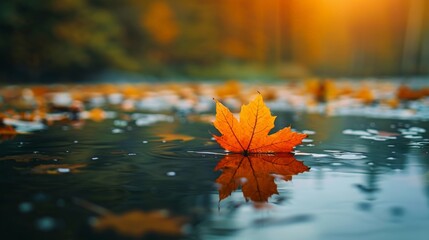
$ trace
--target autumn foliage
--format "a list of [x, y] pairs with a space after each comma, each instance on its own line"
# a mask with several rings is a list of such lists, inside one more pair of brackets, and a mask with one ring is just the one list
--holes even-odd
[[271, 115], [269, 108], [265, 104], [260, 93], [256, 98], [247, 105], [242, 106], [239, 120], [235, 118], [228, 108], [218, 101], [216, 101], [216, 119], [213, 125], [221, 132], [221, 136], [213, 135], [217, 142], [225, 149], [231, 152], [237, 153], [241, 153], [246, 156], [253, 153], [264, 153], [291, 152], [296, 145], [300, 144], [307, 135], [298, 133], [292, 131], [290, 127], [286, 127], [273, 134], [269, 134], [270, 130], [274, 127], [274, 122], [276, 117]]

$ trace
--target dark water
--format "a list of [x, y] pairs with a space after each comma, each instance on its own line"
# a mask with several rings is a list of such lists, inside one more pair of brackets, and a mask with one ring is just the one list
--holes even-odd
[[[215, 182], [222, 172], [214, 170], [218, 162], [224, 158], [222, 149], [211, 139], [210, 132], [216, 132], [210, 123], [185, 120], [176, 116], [174, 122], [158, 122], [148, 126], [136, 126], [133, 121], [118, 122], [113, 120], [98, 122], [87, 121], [81, 128], [75, 128], [68, 123], [57, 123], [47, 129], [31, 134], [19, 135], [0, 144], [1, 239], [128, 239], [113, 231], [94, 231], [91, 225], [99, 214], [75, 202], [76, 198], [90, 202], [116, 213], [138, 210], [147, 211], [165, 209], [175, 216], [185, 216], [187, 223], [184, 239], [426, 239], [429, 233], [429, 123], [422, 121], [393, 120], [358, 117], [327, 117], [315, 114], [301, 114], [284, 112], [277, 114], [276, 126], [292, 125], [298, 131], [310, 130], [309, 140], [297, 148], [296, 159], [302, 161], [310, 170], [294, 176], [290, 182], [275, 177], [278, 194], [274, 194], [262, 209], [257, 203], [246, 202], [241, 190], [234, 191], [231, 196], [219, 202], [218, 186]], [[70, 165], [62, 165], [47, 172], [56, 174], [35, 174], [34, 167], [48, 164], [82, 164], [75, 169]], [[172, 133], [192, 136], [191, 140], [163, 140], [162, 134]], [[148, 234], [146, 238], [172, 238], [156, 234]], [[367, 133], [344, 134], [343, 130], [354, 131], [361, 130]]]

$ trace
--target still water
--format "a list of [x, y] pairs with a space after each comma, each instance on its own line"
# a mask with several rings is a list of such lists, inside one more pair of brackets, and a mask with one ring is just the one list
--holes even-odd
[[[188, 119], [173, 115], [149, 124], [139, 124], [126, 116], [99, 122], [89, 121], [80, 126], [58, 122], [46, 129], [29, 134], [23, 134], [0, 143], [1, 239], [128, 239], [127, 235], [108, 228], [100, 230], [93, 226], [103, 212], [119, 214], [135, 211], [160, 211], [184, 222], [181, 226], [185, 234], [177, 237], [155, 232], [144, 234], [143, 238], [160, 239], [401, 239], [427, 239], [429, 232], [429, 122], [420, 120], [394, 120], [347, 116], [329, 116], [307, 113], [277, 112], [276, 127], [290, 126], [309, 135], [303, 144], [297, 147], [295, 155], [248, 158], [229, 156], [211, 139], [211, 134], [216, 131], [210, 122], [196, 118]], [[272, 169], [260, 169], [257, 165], [261, 160], [274, 164]], [[222, 188], [223, 178], [235, 179], [229, 189]], [[287, 164], [279, 168], [275, 165], [279, 162]], [[223, 161], [230, 166], [219, 165]]]

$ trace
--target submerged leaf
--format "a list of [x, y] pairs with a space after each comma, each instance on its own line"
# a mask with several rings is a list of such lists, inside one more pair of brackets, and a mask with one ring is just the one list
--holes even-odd
[[63, 159], [63, 157], [46, 155], [41, 154], [37, 153], [32, 153], [30, 154], [12, 155], [0, 157], [0, 161], [5, 160], [12, 160], [16, 162], [22, 162], [39, 161], [37, 160], [44, 161], [54, 161]]
[[181, 140], [182, 141], [189, 141], [194, 139], [194, 137], [188, 135], [180, 134], [176, 134], [170, 133], [172, 134], [165, 133], [167, 134], [157, 134], [158, 136], [162, 138], [162, 140], [169, 141]]
[[156, 211], [146, 212], [135, 210], [119, 215], [111, 214], [107, 214], [100, 217], [95, 224], [94, 228], [99, 231], [108, 229], [112, 229], [124, 236], [140, 237], [148, 233], [154, 233], [173, 236], [178, 236], [183, 234], [182, 227], [184, 223], [184, 219], [179, 217], [171, 217], [164, 211]]
[[307, 135], [293, 132], [289, 126], [273, 134], [269, 135], [270, 130], [274, 127], [274, 122], [276, 117], [272, 116], [269, 108], [264, 103], [260, 93], [256, 98], [247, 105], [242, 106], [240, 114], [240, 120], [236, 119], [229, 109], [216, 100], [216, 119], [214, 125], [222, 135], [221, 136], [213, 135], [217, 142], [225, 149], [231, 152], [247, 155], [251, 153], [264, 153], [287, 152], [291, 152], [296, 145], [300, 144]]
[[31, 169], [31, 172], [35, 174], [44, 174], [55, 175], [67, 173], [75, 173], [79, 172], [79, 169], [87, 166], [87, 164], [81, 163], [79, 164], [53, 164], [39, 165]]

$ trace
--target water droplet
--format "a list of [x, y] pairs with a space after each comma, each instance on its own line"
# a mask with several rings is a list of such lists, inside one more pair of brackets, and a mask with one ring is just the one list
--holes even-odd
[[75, 144], [79, 142], [77, 141], [76, 139], [74, 142]]
[[412, 132], [424, 133], [427, 131], [423, 128], [417, 127], [412, 127], [408, 129], [408, 130]]
[[128, 153], [128, 156], [134, 156], [138, 154], [135, 153]]
[[312, 135], [316, 133], [315, 131], [309, 130], [304, 130], [301, 132], [308, 135]]
[[171, 172], [167, 172], [166, 175], [169, 176], [176, 176], [176, 173], [173, 171], [169, 171]]
[[96, 157], [92, 157], [91, 160], [98, 160], [100, 158]]
[[388, 157], [387, 160], [395, 160], [397, 158], [392, 157]]
[[112, 133], [115, 134], [121, 133], [124, 131], [122, 129], [114, 128], [116, 129], [112, 129]]
[[68, 168], [59, 168], [56, 170], [60, 173], [69, 173], [70, 171], [70, 169]]
[[114, 120], [113, 124], [115, 125], [113, 126], [122, 127], [126, 127], [128, 125], [127, 121], [123, 120]]
[[358, 130], [346, 129], [347, 130], [343, 130], [342, 133], [346, 135], [351, 135], [366, 136], [370, 136], [371, 134], [367, 132], [362, 130]]
[[149, 142], [145, 140], [146, 141], [143, 141], [141, 142], [145, 144]]
[[312, 139], [303, 139], [302, 142], [305, 143], [309, 143], [315, 141]]
[[316, 158], [328, 157], [331, 155], [325, 154], [311, 154], [312, 156]]
[[404, 138], [411, 139], [421, 139], [422, 137], [422, 136], [408, 135], [404, 135]]
[[162, 140], [162, 143], [166, 143], [167, 141], [166, 140]]
[[367, 157], [361, 154], [353, 153], [343, 153], [341, 154], [334, 154], [334, 157], [338, 159], [353, 160], [363, 159]]
[[32, 203], [28, 202], [22, 202], [18, 207], [20, 212], [25, 213], [31, 212], [33, 210], [33, 206]]
[[387, 138], [376, 136], [360, 136], [360, 138], [365, 139], [367, 139], [377, 141], [386, 141], [387, 139]]
[[379, 134], [379, 131], [375, 129], [367, 129], [367, 132], [373, 134]]
[[55, 220], [53, 218], [49, 217], [45, 217], [38, 219], [36, 222], [36, 227], [41, 231], [50, 231], [54, 229], [56, 224]]
[[341, 151], [337, 150], [323, 150], [326, 152], [334, 153], [338, 153]]

